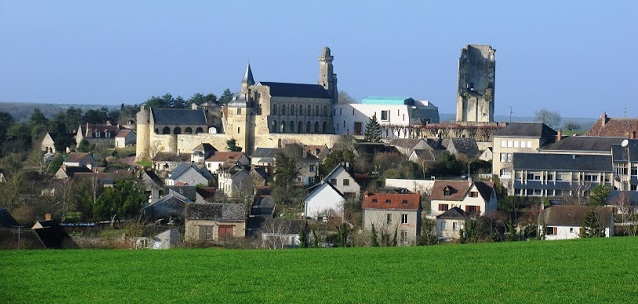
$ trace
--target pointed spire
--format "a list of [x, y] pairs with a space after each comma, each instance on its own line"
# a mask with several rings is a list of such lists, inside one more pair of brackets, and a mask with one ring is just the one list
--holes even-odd
[[254, 85], [255, 83], [251, 69], [250, 63], [248, 63], [245, 73], [243, 78], [242, 83], [249, 85]]

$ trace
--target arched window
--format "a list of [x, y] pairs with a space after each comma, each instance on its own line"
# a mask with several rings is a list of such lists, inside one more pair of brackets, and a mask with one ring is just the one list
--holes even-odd
[[304, 129], [303, 131], [303, 122], [301, 121], [299, 121], [298, 124], [297, 132], [299, 133], [303, 133]]
[[179, 127], [175, 127], [174, 130], [173, 134], [181, 134], [181, 128]]
[[203, 133], [203, 129], [200, 127], [199, 126], [196, 130], [196, 134]]
[[298, 108], [298, 115], [303, 115], [302, 110], [302, 105], [299, 105]]
[[276, 133], [277, 131], [277, 121], [275, 120], [272, 121], [271, 130], [269, 131]]
[[285, 104], [281, 106], [281, 115], [286, 115], [286, 106]]
[[319, 123], [317, 120], [315, 123], [315, 132], [313, 133], [319, 133]]
[[290, 133], [294, 133], [295, 131], [294, 129], [295, 125], [293, 121], [290, 121], [289, 124], [289, 131]]
[[306, 115], [310, 116], [311, 114], [311, 105], [309, 105], [308, 104], [307, 109]]
[[306, 133], [312, 133], [311, 130], [311, 122], [309, 121], [307, 121], [306, 126]]
[[320, 116], [321, 115], [320, 112], [320, 106], [318, 105], [316, 105], [315, 110], [315, 114], [316, 116]]
[[164, 127], [162, 133], [163, 134], [170, 134], [170, 128], [168, 127]]
[[273, 115], [277, 115], [278, 106], [276, 104], [274, 105], [273, 106]]
[[323, 115], [326, 116], [328, 115], [328, 110], [327, 106], [324, 105], [323, 108]]
[[283, 133], [285, 132], [285, 128], [286, 124], [285, 121], [282, 121], [280, 127], [279, 132]]
[[185, 134], [192, 134], [192, 129], [191, 127], [187, 127], [185, 130]]
[[327, 122], [324, 121], [323, 124], [322, 129], [322, 133], [328, 133], [327, 130]]

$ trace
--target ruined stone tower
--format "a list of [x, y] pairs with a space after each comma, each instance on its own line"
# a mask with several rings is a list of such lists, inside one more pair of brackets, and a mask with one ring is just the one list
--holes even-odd
[[494, 98], [495, 76], [495, 49], [488, 45], [467, 45], [461, 51], [461, 55], [459, 59], [456, 122], [474, 122], [487, 123], [494, 122]]
[[337, 79], [337, 75], [333, 71], [333, 64], [334, 56], [331, 55], [331, 51], [329, 47], [324, 47], [319, 57], [318, 57], [320, 64], [320, 70], [319, 85], [323, 86], [328, 92], [330, 96], [333, 100], [333, 103], [337, 103], [338, 99]]

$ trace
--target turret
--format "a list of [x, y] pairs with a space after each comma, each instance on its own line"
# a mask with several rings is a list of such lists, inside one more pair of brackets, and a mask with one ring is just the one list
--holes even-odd
[[337, 103], [338, 98], [337, 81], [337, 75], [333, 71], [333, 67], [332, 63], [335, 57], [331, 55], [331, 51], [329, 47], [324, 47], [319, 57], [320, 69], [319, 85], [323, 86], [328, 92], [330, 96], [333, 100], [333, 103]]
[[136, 141], [136, 161], [149, 160], [150, 134], [150, 109], [147, 109], [142, 105], [139, 112], [136, 115], [136, 120], [137, 124], [136, 131], [137, 136]]

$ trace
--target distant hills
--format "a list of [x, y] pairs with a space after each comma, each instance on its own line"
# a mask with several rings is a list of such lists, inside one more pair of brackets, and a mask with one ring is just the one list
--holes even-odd
[[[119, 108], [119, 105], [106, 105], [84, 104], [56, 104], [34, 103], [4, 102], [0, 102], [0, 111], [6, 112], [12, 115], [16, 121], [28, 121], [34, 109], [39, 108], [46, 117], [50, 118], [61, 111], [65, 111], [71, 107], [79, 108], [85, 111], [91, 109], [98, 109], [104, 107], [111, 109]], [[562, 123], [569, 121], [575, 122], [581, 125], [581, 130], [588, 130], [596, 122], [597, 118], [569, 118], [563, 117]], [[450, 114], [440, 113], [440, 122], [454, 122], [456, 117], [455, 114]], [[512, 122], [534, 122], [534, 117], [512, 116]], [[495, 115], [495, 120], [499, 122], [509, 122], [511, 118], [507, 115]]]

